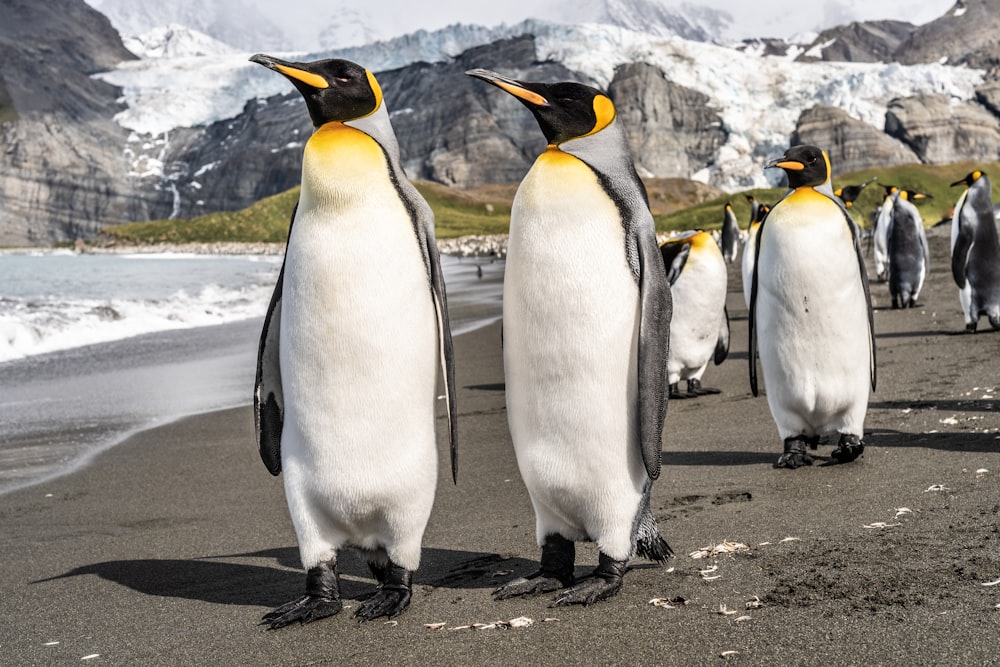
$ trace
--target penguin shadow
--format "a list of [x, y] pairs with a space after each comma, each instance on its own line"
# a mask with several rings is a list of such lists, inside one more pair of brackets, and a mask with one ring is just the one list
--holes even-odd
[[464, 387], [467, 389], [479, 391], [498, 392], [505, 392], [505, 383], [488, 383], [490, 384], [468, 385]]
[[866, 438], [866, 444], [879, 447], [921, 447], [956, 452], [978, 452], [995, 453], [1000, 445], [1000, 441], [995, 433], [953, 432], [925, 433], [911, 433], [887, 429], [875, 429], [870, 432], [870, 437]]
[[896, 332], [876, 333], [876, 340], [885, 339], [907, 338], [916, 337], [943, 337], [964, 334], [965, 330], [938, 330], [932, 331], [918, 330], [916, 331], [902, 331]]
[[[144, 559], [108, 561], [82, 566], [62, 574], [30, 582], [35, 585], [86, 575], [94, 575], [144, 595], [188, 599], [227, 605], [276, 607], [302, 592], [305, 582], [297, 547], [283, 547], [248, 553], [219, 555], [193, 559]], [[537, 562], [522, 558], [506, 558], [498, 554], [431, 548], [423, 548], [422, 565], [414, 575], [414, 585], [453, 588], [496, 588], [516, 572], [537, 569]], [[365, 599], [373, 590], [375, 582], [366, 563], [356, 551], [346, 549], [341, 552], [338, 563], [342, 599]], [[273, 561], [279, 566], [228, 562], [232, 559], [253, 559]]]
[[869, 409], [923, 410], [927, 409], [957, 412], [1000, 412], [1000, 395], [996, 398], [986, 399], [952, 400], [890, 401], [869, 402]]
[[747, 451], [666, 451], [661, 454], [661, 465], [666, 466], [729, 466], [773, 464], [777, 455], [771, 451], [766, 453]]

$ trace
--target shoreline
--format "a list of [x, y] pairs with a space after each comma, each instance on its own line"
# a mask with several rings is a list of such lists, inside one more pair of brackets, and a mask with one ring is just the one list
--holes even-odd
[[[301, 594], [304, 580], [281, 480], [262, 467], [254, 442], [252, 410], [246, 406], [194, 416], [136, 434], [72, 474], [0, 497], [0, 543], [6, 557], [0, 576], [0, 647], [17, 664], [100, 663], [158, 665], [195, 664], [288, 665], [314, 664], [511, 664], [714, 665], [724, 659], [744, 664], [993, 664], [1000, 618], [1000, 539], [995, 514], [1000, 502], [1000, 416], [995, 355], [1000, 333], [961, 335], [962, 315], [946, 261], [947, 237], [931, 238], [932, 266], [920, 308], [890, 311], [886, 285], [874, 283], [880, 383], [869, 404], [865, 455], [853, 464], [775, 470], [781, 446], [764, 398], [751, 398], [747, 381], [746, 316], [737, 263], [731, 264], [728, 302], [733, 330], [729, 360], [706, 371], [705, 385], [722, 388], [722, 394], [669, 403], [662, 475], [653, 486], [650, 507], [677, 556], [661, 568], [636, 558], [618, 596], [587, 608], [551, 608], [552, 595], [494, 602], [491, 590], [538, 567], [532, 506], [518, 472], [507, 425], [499, 322], [456, 337], [459, 450], [458, 485], [451, 484], [443, 416], [439, 421], [439, 483], [410, 607], [396, 619], [359, 624], [349, 615], [375, 584], [358, 555], [346, 550], [340, 560], [345, 612], [315, 623], [268, 632], [257, 625], [262, 613]], [[579, 544], [576, 574], [586, 575], [598, 562], [594, 545]], [[504, 627], [521, 618], [532, 619], [527, 627]], [[728, 551], [707, 549], [729, 542]]]

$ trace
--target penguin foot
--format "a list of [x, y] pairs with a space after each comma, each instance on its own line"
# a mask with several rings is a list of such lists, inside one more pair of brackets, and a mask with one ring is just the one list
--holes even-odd
[[567, 590], [555, 600], [554, 606], [566, 606], [576, 604], [588, 606], [594, 603], [614, 596], [620, 591], [623, 581], [623, 576], [627, 569], [627, 561], [614, 560], [602, 553], [599, 558], [599, 564], [592, 574], [578, 584]]
[[277, 629], [295, 622], [304, 624], [334, 615], [341, 611], [339, 576], [336, 570], [336, 556], [327, 561], [309, 569], [306, 576], [306, 595], [279, 607], [264, 615], [260, 623], [270, 630]]
[[975, 333], [977, 329], [978, 322], [971, 322], [973, 323], [968, 323], [965, 328], [965, 332], [968, 333]]
[[715, 388], [703, 386], [700, 380], [696, 379], [692, 379], [687, 381], [688, 394], [694, 396], [716, 394], [720, 394], [722, 390]]
[[692, 397], [692, 395], [686, 392], [681, 392], [679, 388], [679, 383], [673, 383], [669, 385], [668, 399], [679, 400], [687, 399]]
[[412, 594], [412, 572], [391, 562], [385, 568], [370, 567], [380, 581], [377, 590], [366, 599], [356, 611], [353, 616], [360, 621], [369, 621], [383, 616], [391, 618], [400, 614], [408, 607]]
[[572, 585], [574, 581], [575, 546], [573, 542], [557, 534], [547, 535], [542, 547], [541, 566], [539, 571], [530, 575], [516, 579], [495, 590], [493, 594], [495, 601], [521, 596], [536, 595], [562, 589]]
[[296, 622], [304, 624], [334, 615], [340, 612], [342, 608], [342, 602], [338, 599], [326, 599], [309, 595], [305, 595], [295, 600], [281, 606], [264, 615], [259, 625], [266, 625], [268, 630], [278, 629]]
[[849, 434], [841, 434], [840, 440], [837, 447], [831, 454], [832, 461], [836, 463], [847, 463], [853, 461], [863, 454], [864, 448], [864, 443], [858, 436]]
[[[776, 468], [786, 468], [793, 469], [807, 465], [812, 465], [813, 459], [806, 449], [807, 442], [800, 436], [785, 439], [784, 448], [784, 453], [773, 466]], [[807, 443], [814, 449], [815, 445], [811, 443]]]

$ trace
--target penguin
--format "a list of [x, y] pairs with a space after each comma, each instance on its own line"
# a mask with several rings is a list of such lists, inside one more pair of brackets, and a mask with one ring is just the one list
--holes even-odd
[[846, 208], [851, 208], [854, 202], [868, 185], [877, 180], [876, 176], [858, 185], [850, 185], [834, 190], [834, 194], [841, 200]]
[[731, 203], [727, 202], [724, 208], [724, 216], [720, 242], [725, 263], [732, 263], [736, 257], [738, 251], [739, 241], [739, 226], [734, 212]]
[[[540, 571], [508, 582], [493, 593], [496, 600], [558, 591], [555, 605], [590, 604], [617, 594], [629, 560], [638, 555], [661, 563], [673, 554], [659, 532], [649, 505], [651, 483], [658, 477], [666, 406], [671, 296], [644, 187], [636, 173], [621, 122], [611, 99], [595, 88], [574, 82], [541, 83], [517, 80], [477, 68], [465, 73], [510, 93], [532, 112], [548, 144], [520, 183], [513, 201], [503, 291], [503, 346], [508, 422], [519, 468], [533, 506], [541, 555]], [[576, 541], [595, 541], [599, 551], [599, 565], [588, 578], [574, 580]]]
[[753, 270], [755, 263], [755, 251], [758, 231], [761, 223], [770, 210], [770, 206], [765, 204], [759, 204], [754, 208], [755, 218], [751, 220], [747, 230], [747, 241], [744, 247], [741, 262], [742, 283], [745, 302], [748, 309], [750, 304], [751, 289]]
[[886, 229], [888, 262], [888, 284], [893, 309], [914, 307], [929, 269], [929, 251], [922, 218], [913, 201], [926, 198], [929, 196], [909, 190], [903, 190], [892, 194], [892, 214]]
[[750, 215], [748, 223], [748, 226], [753, 224], [757, 220], [759, 208], [761, 204], [753, 194], [746, 194], [745, 197], [750, 207]]
[[445, 287], [435, 240], [432, 211], [402, 172], [397, 143], [379, 85], [371, 71], [340, 58], [294, 63], [258, 53], [249, 59], [285, 76], [303, 96], [315, 129], [304, 149], [300, 198], [293, 213], [284, 260], [266, 316], [260, 340], [254, 396], [256, 430], [262, 462], [273, 475], [284, 474], [284, 489], [306, 576], [305, 595], [264, 615], [261, 623], [271, 629], [332, 616], [341, 610], [337, 554], [345, 546], [360, 550], [379, 585], [353, 614], [361, 621], [400, 614], [407, 607], [436, 488], [437, 466], [435, 415], [439, 363], [444, 384], [453, 476], [456, 469], [456, 418], [453, 356]]
[[892, 219], [893, 195], [898, 192], [899, 188], [893, 185], [884, 185], [885, 194], [875, 224], [875, 228], [872, 235], [873, 239], [873, 256], [877, 280], [884, 282], [888, 277], [888, 270], [887, 229]]
[[[701, 230], [661, 243], [660, 248], [670, 285], [673, 307], [670, 335], [668, 366], [669, 397], [682, 399], [708, 394], [719, 394], [719, 389], [702, 386], [701, 380], [710, 360], [719, 366], [728, 355], [730, 330], [726, 302], [728, 276], [725, 259], [711, 235]], [[687, 380], [687, 393], [679, 391], [679, 380]]]
[[953, 277], [960, 290], [960, 299], [965, 319], [966, 331], [972, 333], [976, 331], [979, 319], [985, 314], [993, 330], [1000, 330], [1000, 245], [991, 199], [991, 185], [989, 177], [980, 170], [975, 170], [962, 179], [954, 182], [951, 186], [968, 186], [957, 202], [953, 215], [951, 233], [951, 265]]
[[815, 448], [823, 435], [837, 433], [840, 437], [831, 461], [841, 463], [852, 461], [863, 453], [863, 426], [870, 389], [876, 385], [874, 329], [870, 292], [856, 224], [831, 189], [829, 159], [825, 151], [810, 145], [797, 145], [765, 166], [782, 168], [787, 175], [789, 191], [771, 210], [758, 231], [749, 318], [749, 366], [752, 395], [758, 395], [756, 358], [759, 353], [770, 409], [785, 449], [774, 467], [795, 468], [813, 463], [806, 446]]

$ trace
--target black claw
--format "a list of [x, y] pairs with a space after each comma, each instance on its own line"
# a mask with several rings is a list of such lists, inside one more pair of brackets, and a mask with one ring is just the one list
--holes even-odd
[[699, 379], [692, 379], [687, 381], [688, 395], [697, 396], [715, 394], [721, 393], [721, 390], [716, 388], [708, 387], [703, 386]]
[[361, 621], [369, 621], [383, 616], [391, 618], [400, 614], [408, 607], [412, 596], [412, 572], [391, 562], [384, 566], [370, 565], [373, 573], [381, 581], [376, 591], [363, 602], [353, 616]]
[[838, 463], [847, 463], [853, 461], [863, 454], [864, 448], [864, 443], [857, 435], [842, 434], [837, 448], [832, 452], [831, 456], [834, 461]]
[[543, 546], [539, 572], [515, 580], [495, 590], [493, 594], [496, 601], [515, 597], [541, 594], [565, 588], [573, 584], [574, 578], [575, 546], [573, 542], [556, 534], [546, 536]]
[[591, 575], [578, 584], [567, 590], [554, 601], [554, 606], [565, 606], [577, 604], [588, 606], [594, 603], [615, 596], [620, 590], [623, 583], [623, 576], [627, 569], [627, 561], [614, 560], [601, 552], [598, 566]]
[[306, 578], [306, 595], [279, 607], [264, 615], [260, 624], [272, 630], [280, 628], [295, 622], [308, 623], [337, 614], [342, 608], [340, 597], [339, 577], [336, 570], [336, 557], [309, 569]]
[[774, 465], [775, 468], [786, 468], [793, 469], [808, 465], [812, 465], [813, 459], [806, 449], [808, 443], [814, 450], [816, 445], [801, 436], [795, 436], [785, 440], [783, 454]]

